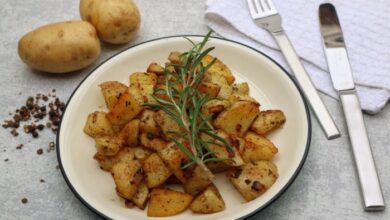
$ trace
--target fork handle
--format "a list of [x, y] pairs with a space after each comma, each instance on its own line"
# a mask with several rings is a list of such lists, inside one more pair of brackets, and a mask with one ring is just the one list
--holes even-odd
[[339, 131], [329, 113], [319, 96], [319, 95], [306, 71], [303, 66], [298, 57], [294, 49], [284, 31], [280, 30], [280, 31], [271, 33], [272, 34], [279, 46], [286, 60], [290, 67], [295, 78], [309, 103], [327, 138], [332, 139], [339, 137], [340, 135]]

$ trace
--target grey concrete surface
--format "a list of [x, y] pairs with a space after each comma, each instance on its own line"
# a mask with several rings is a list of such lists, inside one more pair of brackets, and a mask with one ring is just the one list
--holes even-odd
[[[0, 0], [0, 83], [1, 87], [0, 116], [1, 122], [11, 116], [7, 115], [21, 105], [30, 94], [46, 93], [55, 88], [59, 97], [66, 101], [79, 82], [98, 64], [122, 48], [158, 37], [181, 34], [204, 34], [208, 31], [203, 14], [205, 7], [204, 1], [160, 0], [136, 0], [142, 14], [142, 27], [137, 39], [129, 44], [121, 46], [104, 45], [102, 54], [98, 62], [84, 70], [69, 75], [53, 76], [32, 71], [19, 60], [16, 49], [18, 40], [23, 34], [41, 25], [62, 20], [79, 19], [78, 1], [74, 0]], [[363, 211], [361, 200], [344, 120], [338, 101], [323, 95], [321, 95], [343, 134], [341, 138], [330, 141], [326, 140], [315, 119], [313, 119], [313, 133], [310, 151], [306, 162], [300, 174], [288, 190], [274, 203], [251, 218], [253, 219], [390, 219], [388, 209], [382, 212], [370, 213]], [[39, 155], [35, 152], [40, 148], [47, 149], [48, 143], [55, 140], [55, 135], [48, 131], [43, 132], [40, 138], [31, 140], [24, 133], [15, 138], [8, 133], [10, 132], [0, 128], [0, 219], [95, 219], [100, 218], [87, 208], [75, 197], [66, 184], [60, 172], [56, 167], [58, 163], [55, 151]], [[365, 115], [366, 122], [386, 202], [390, 202], [390, 133], [389, 129], [390, 119], [390, 106], [388, 105], [382, 112], [374, 116]], [[17, 151], [16, 146], [22, 142], [25, 146]], [[29, 203], [23, 204], [21, 198], [27, 198]], [[44, 183], [39, 182], [44, 179]]]

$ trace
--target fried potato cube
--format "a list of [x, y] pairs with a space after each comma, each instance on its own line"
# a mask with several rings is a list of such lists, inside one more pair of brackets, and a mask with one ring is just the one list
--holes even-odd
[[140, 106], [144, 104], [145, 102], [145, 101], [142, 94], [140, 89], [137, 87], [133, 85], [131, 85], [130, 87], [129, 85], [128, 91], [127, 91], [130, 95], [134, 97], [134, 98], [138, 103]]
[[210, 97], [217, 97], [220, 91], [221, 87], [219, 85], [212, 83], [206, 82], [202, 82], [198, 87], [199, 92], [209, 96]]
[[86, 134], [92, 137], [96, 137], [100, 135], [109, 135], [114, 133], [114, 131], [110, 122], [106, 116], [106, 113], [101, 111], [95, 111], [95, 112], [88, 115], [86, 123], [83, 130]]
[[230, 105], [229, 101], [225, 100], [214, 99], [205, 103], [202, 107], [202, 113], [206, 115], [208, 115], [222, 112], [224, 110], [228, 107], [230, 106]]
[[[224, 77], [230, 86], [235, 80], [235, 79], [231, 71], [230, 70], [221, 60], [217, 59], [216, 59], [215, 63], [208, 69], [207, 74], [216, 74], [220, 75]], [[203, 66], [206, 66], [211, 63], [214, 59], [214, 57], [210, 55], [205, 55], [207, 56], [203, 57], [202, 62]]]
[[121, 136], [119, 135], [105, 135], [103, 136], [99, 136], [95, 138], [95, 146], [97, 150], [98, 153], [104, 155], [108, 156], [112, 156], [118, 153], [120, 149], [124, 146], [125, 142]]
[[112, 108], [119, 99], [119, 98], [123, 93], [127, 91], [128, 87], [125, 85], [117, 81], [107, 81], [100, 84], [101, 91], [104, 97], [106, 105], [110, 111]]
[[219, 114], [213, 122], [215, 127], [223, 130], [229, 134], [237, 135], [242, 137], [249, 128], [253, 121], [259, 113], [259, 104], [251, 102], [245, 101], [240, 101], [235, 103], [227, 109]]
[[257, 133], [262, 135], [266, 134], [271, 131], [282, 126], [285, 122], [286, 118], [283, 112], [279, 110], [269, 110], [265, 111], [261, 111], [260, 113], [253, 123], [250, 129]]
[[170, 143], [160, 138], [154, 138], [156, 137], [152, 134], [148, 133], [143, 133], [140, 135], [140, 139], [141, 145], [148, 149], [155, 151], [159, 151], [167, 147], [168, 145]]
[[155, 73], [157, 75], [163, 75], [165, 71], [164, 69], [165, 68], [156, 63], [152, 63], [148, 66], [147, 71], [148, 72]]
[[187, 181], [187, 177], [185, 174], [184, 170], [182, 168], [185, 164], [189, 162], [189, 159], [175, 144], [171, 143], [166, 147], [158, 152], [158, 155], [162, 158], [165, 163], [178, 179], [183, 183]]
[[224, 162], [220, 161], [211, 161], [206, 163], [207, 168], [213, 173], [217, 173], [224, 172], [230, 169], [232, 166]]
[[138, 188], [137, 192], [136, 193], [131, 200], [137, 207], [143, 210], [145, 207], [147, 201], [149, 197], [149, 190], [147, 186], [143, 183], [141, 183]]
[[181, 52], [175, 51], [173, 51], [169, 54], [168, 59], [169, 61], [174, 64], [180, 64], [181, 62], [180, 55], [181, 57]]
[[180, 213], [186, 210], [190, 205], [193, 198], [192, 196], [188, 194], [167, 189], [156, 188], [152, 190], [150, 199], [147, 212], [147, 217], [159, 217], [172, 216]]
[[134, 147], [136, 148], [131, 148], [134, 153], [134, 155], [135, 159], [136, 159], [142, 162], [143, 161], [147, 158], [152, 154], [152, 151], [149, 150], [142, 147]]
[[245, 95], [237, 93], [232, 93], [230, 97], [227, 99], [231, 102], [229, 103], [234, 103], [240, 101], [246, 101], [256, 103], [258, 103], [257, 100], [252, 97], [248, 95]]
[[172, 138], [176, 138], [177, 136], [177, 134], [181, 134], [186, 131], [181, 127], [177, 123], [177, 122], [170, 118], [170, 116], [162, 110], [159, 110], [155, 113], [154, 118], [154, 119], [161, 129], [164, 135], [168, 140]]
[[142, 109], [142, 107], [138, 102], [132, 95], [127, 92], [124, 92], [118, 101], [109, 112], [107, 115], [108, 120], [110, 121], [112, 125], [122, 126], [124, 125], [133, 119]]
[[145, 174], [145, 182], [148, 188], [153, 188], [158, 186], [162, 184], [170, 177], [172, 173], [166, 166], [161, 158], [155, 153], [153, 153], [146, 159], [142, 162], [143, 169]]
[[112, 156], [106, 156], [99, 153], [96, 153], [93, 158], [98, 162], [101, 168], [102, 169], [106, 171], [110, 171], [113, 166], [117, 163], [120, 162], [129, 162], [135, 159], [135, 158], [134, 150], [131, 148], [124, 147], [126, 148], [122, 148], [116, 155]]
[[155, 135], [159, 135], [161, 132], [161, 130], [154, 119], [155, 112], [151, 110], [147, 109], [144, 109], [141, 114], [140, 119], [140, 128], [141, 132], [148, 133]]
[[242, 82], [244, 83], [236, 83], [232, 85], [233, 92], [238, 94], [245, 95], [249, 95], [249, 84], [246, 82]]
[[272, 160], [277, 153], [278, 153], [278, 149], [271, 141], [264, 137], [253, 132], [247, 132], [244, 139], [245, 139], [245, 146], [243, 151], [241, 155], [245, 162], [247, 163], [256, 161], [261, 160]]
[[138, 88], [142, 96], [144, 102], [152, 103], [155, 102], [154, 97], [153, 99], [152, 95], [154, 92], [154, 87], [156, 86], [157, 82], [157, 75], [154, 73], [137, 72], [130, 75], [130, 86], [134, 86]]
[[190, 206], [190, 208], [193, 212], [198, 213], [202, 213], [206, 214], [210, 213], [214, 213], [222, 211], [225, 209], [225, 203], [217, 188], [213, 185], [210, 185], [210, 186], [195, 198], [192, 202]]
[[136, 160], [132, 160], [132, 161], [116, 163], [111, 169], [111, 173], [113, 177], [116, 186], [117, 194], [124, 198], [131, 200], [136, 193], [140, 184], [141, 184], [143, 177], [143, 173], [141, 163]]
[[127, 145], [131, 147], [135, 147], [138, 146], [138, 142], [140, 126], [140, 120], [138, 119], [133, 119], [125, 125], [125, 126], [121, 131], [121, 135], [125, 141]]
[[229, 179], [233, 185], [248, 202], [258, 197], [264, 193], [274, 184], [278, 177], [278, 173], [277, 168], [275, 164], [269, 161], [262, 160], [255, 162], [246, 164], [241, 167], [236, 167], [231, 170], [228, 174]]
[[184, 190], [185, 192], [194, 196], [201, 192], [205, 189], [210, 185], [212, 184], [211, 180], [210, 180], [202, 167], [198, 166], [196, 166], [191, 176], [183, 185]]

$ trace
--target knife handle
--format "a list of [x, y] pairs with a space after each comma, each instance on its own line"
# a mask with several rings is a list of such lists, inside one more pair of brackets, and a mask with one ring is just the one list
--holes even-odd
[[339, 137], [340, 135], [339, 131], [329, 113], [319, 96], [319, 95], [306, 71], [304, 68], [284, 31], [280, 31], [272, 33], [281, 50], [293, 73], [305, 96], [309, 103], [325, 134], [328, 139], [333, 139]]
[[364, 202], [365, 210], [368, 211], [376, 211], [383, 210], [385, 206], [380, 184], [375, 165], [367, 133], [364, 122], [359, 100], [354, 89], [352, 90], [340, 91], [340, 98], [344, 112], [348, 129], [351, 144], [356, 167]]

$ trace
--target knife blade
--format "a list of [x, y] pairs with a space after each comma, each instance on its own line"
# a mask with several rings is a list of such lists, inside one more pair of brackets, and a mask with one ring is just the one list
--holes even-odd
[[364, 207], [366, 211], [376, 211], [383, 210], [385, 206], [381, 188], [376, 168], [363, 118], [359, 100], [356, 93], [352, 72], [349, 61], [346, 47], [341, 27], [335, 7], [331, 3], [320, 4], [319, 12], [320, 29], [323, 41], [324, 50], [334, 88], [338, 91], [340, 98], [349, 134], [350, 141], [352, 149], [359, 181], [363, 199]]

